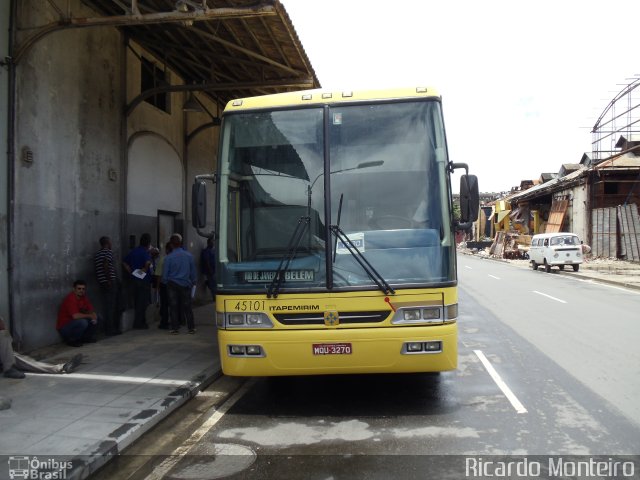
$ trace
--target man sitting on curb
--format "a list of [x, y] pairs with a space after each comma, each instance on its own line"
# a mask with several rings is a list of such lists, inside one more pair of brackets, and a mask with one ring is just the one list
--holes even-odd
[[62, 364], [50, 364], [37, 361], [25, 355], [16, 354], [13, 349], [12, 344], [12, 338], [7, 330], [2, 317], [0, 317], [0, 359], [5, 377], [15, 379], [21, 379], [25, 377], [24, 371], [34, 373], [42, 373], [65, 374], [72, 373], [78, 366], [83, 358], [81, 354], [74, 355], [69, 362]]
[[76, 280], [73, 285], [73, 291], [68, 294], [63, 301], [59, 309], [57, 320], [56, 328], [66, 343], [70, 346], [79, 347], [86, 343], [96, 343], [95, 334], [97, 322], [97, 315], [94, 308], [86, 295], [86, 282], [82, 280]]

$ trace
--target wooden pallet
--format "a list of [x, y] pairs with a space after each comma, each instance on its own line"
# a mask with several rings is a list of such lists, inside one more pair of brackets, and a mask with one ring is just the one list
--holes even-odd
[[545, 233], [554, 233], [561, 232], [562, 227], [564, 220], [565, 215], [569, 205], [569, 201], [565, 199], [563, 200], [554, 200], [551, 207], [549, 217], [547, 224], [545, 228]]

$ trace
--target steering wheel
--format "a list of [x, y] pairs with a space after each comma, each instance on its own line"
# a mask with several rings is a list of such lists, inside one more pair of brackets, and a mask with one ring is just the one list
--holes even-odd
[[369, 226], [373, 228], [381, 230], [385, 230], [402, 229], [411, 228], [413, 224], [412, 220], [401, 216], [395, 215], [383, 215], [378, 217], [372, 218], [369, 222]]

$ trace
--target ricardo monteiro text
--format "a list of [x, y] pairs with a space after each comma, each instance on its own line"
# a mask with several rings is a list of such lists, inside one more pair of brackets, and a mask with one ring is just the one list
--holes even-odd
[[590, 458], [589, 460], [566, 460], [561, 457], [549, 458], [546, 462], [529, 460], [525, 457], [520, 459], [507, 461], [494, 461], [480, 457], [466, 458], [465, 471], [467, 477], [499, 477], [514, 478], [539, 477], [544, 474], [544, 478], [559, 477], [568, 477], [572, 478], [579, 477], [618, 478], [633, 477], [635, 473], [635, 463], [631, 461], [619, 461], [611, 458], [603, 459]]

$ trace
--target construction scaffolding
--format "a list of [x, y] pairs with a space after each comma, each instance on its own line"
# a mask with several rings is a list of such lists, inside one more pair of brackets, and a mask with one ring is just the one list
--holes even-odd
[[[640, 141], [640, 87], [640, 75], [635, 75], [622, 89], [609, 103], [596, 122], [592, 130], [592, 163], [596, 164], [613, 156], [625, 153], [625, 145], [619, 143], [620, 137], [624, 137], [629, 143]], [[637, 151], [635, 144], [630, 150]]]

